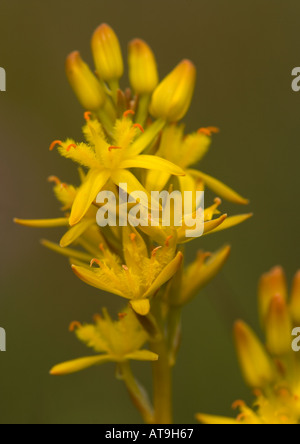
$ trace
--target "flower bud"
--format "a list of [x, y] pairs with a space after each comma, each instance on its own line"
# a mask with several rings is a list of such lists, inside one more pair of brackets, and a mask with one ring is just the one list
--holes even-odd
[[188, 60], [183, 60], [157, 87], [153, 94], [150, 109], [151, 114], [155, 117], [172, 122], [175, 122], [183, 118], [189, 108], [194, 90], [196, 77], [196, 70], [194, 64]]
[[158, 75], [157, 66], [156, 62], [155, 57], [150, 47], [143, 40], [139, 39], [135, 39], [129, 43], [128, 51], [129, 75], [130, 82], [133, 89], [137, 94], [151, 94], [157, 85], [158, 83]]
[[261, 278], [259, 284], [258, 292], [259, 310], [261, 322], [262, 326], [264, 326], [267, 315], [269, 311], [271, 301], [274, 295], [282, 295], [283, 299], [287, 299], [287, 289], [286, 278], [284, 273], [283, 268], [278, 266], [273, 268], [269, 273], [265, 273]]
[[123, 61], [119, 41], [115, 33], [111, 27], [106, 24], [101, 24], [96, 30], [93, 35], [91, 43], [93, 55], [97, 73], [102, 80], [109, 81], [119, 79], [123, 74]]
[[271, 354], [278, 356], [281, 356], [289, 352], [291, 348], [291, 340], [292, 326], [290, 318], [286, 301], [282, 295], [275, 295], [272, 299], [270, 305], [269, 311], [266, 320], [266, 325], [267, 347]]
[[246, 382], [253, 388], [262, 388], [272, 381], [273, 377], [273, 374], [270, 360], [263, 346], [253, 331], [242, 320], [235, 323], [234, 332], [235, 342], [240, 366]]
[[291, 314], [294, 322], [298, 325], [300, 324], [300, 269], [296, 274], [294, 278], [292, 289], [291, 300], [291, 305], [290, 310], [291, 308]]
[[71, 86], [83, 108], [90, 111], [97, 111], [102, 107], [106, 99], [105, 92], [95, 76], [87, 65], [82, 59], [78, 51], [74, 51], [68, 56], [66, 62], [66, 71], [67, 77]]

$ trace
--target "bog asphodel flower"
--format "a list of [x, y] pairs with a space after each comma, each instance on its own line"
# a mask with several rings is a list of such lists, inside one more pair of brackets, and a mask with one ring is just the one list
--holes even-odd
[[266, 338], [265, 346], [249, 326], [242, 321], [235, 322], [234, 334], [238, 358], [245, 381], [254, 391], [255, 400], [251, 409], [242, 401], [238, 401], [233, 404], [233, 408], [238, 408], [240, 412], [236, 419], [227, 418], [201, 414], [197, 416], [200, 421], [207, 424], [300, 424], [300, 356], [292, 348], [293, 338], [292, 334], [294, 327], [299, 327], [300, 285], [300, 271], [295, 276], [290, 299], [288, 299], [288, 292], [284, 270], [280, 267], [276, 267], [261, 277], [259, 285], [259, 311]]
[[64, 375], [77, 372], [93, 366], [108, 362], [113, 362], [120, 363], [132, 360], [141, 361], [155, 361], [159, 358], [155, 353], [142, 348], [148, 338], [132, 311], [133, 310], [126, 310], [120, 313], [118, 321], [112, 320], [107, 310], [103, 308], [103, 315], [95, 315], [95, 323], [82, 325], [77, 322], [73, 322], [70, 326], [70, 330], [75, 332], [77, 338], [98, 354], [94, 356], [85, 357], [62, 363], [53, 367], [50, 373], [53, 375]]
[[[212, 136], [218, 129], [214, 127], [202, 128], [188, 135], [184, 135], [184, 126], [178, 122], [186, 115], [191, 102], [195, 86], [196, 68], [190, 60], [183, 60], [160, 82], [155, 57], [149, 45], [140, 39], [131, 40], [128, 49], [128, 57], [130, 88], [121, 91], [119, 84], [124, 68], [121, 46], [115, 32], [107, 24], [103, 24], [93, 33], [92, 44], [95, 74], [76, 51], [67, 56], [66, 73], [70, 84], [84, 110], [85, 123], [83, 128], [84, 140], [56, 140], [49, 145], [52, 152], [56, 146], [59, 153], [79, 165], [80, 183], [76, 186], [64, 184], [54, 176], [49, 179], [55, 183], [54, 193], [63, 206], [63, 215], [52, 219], [14, 220], [19, 224], [34, 227], [69, 227], [58, 243], [47, 240], [41, 241], [44, 246], [68, 258], [75, 275], [89, 285], [127, 300], [127, 307], [116, 322], [112, 320], [105, 309], [101, 317], [97, 317], [93, 325], [71, 324], [78, 338], [95, 351], [96, 355], [68, 361], [53, 368], [51, 374], [59, 375], [71, 373], [106, 362], [116, 362], [118, 371], [117, 376], [124, 381], [135, 405], [147, 423], [168, 423], [172, 421], [171, 406], [171, 369], [175, 364], [180, 338], [182, 308], [221, 270], [229, 255], [230, 247], [226, 246], [211, 254], [200, 251], [194, 263], [184, 264], [184, 244], [192, 240], [186, 233], [196, 219], [201, 202], [195, 200], [189, 208], [186, 220], [185, 206], [189, 195], [200, 196], [207, 186], [217, 195], [212, 205], [200, 210], [203, 217], [203, 233], [208, 234], [237, 225], [252, 216], [247, 214], [228, 217], [220, 212], [221, 198], [239, 204], [247, 204], [247, 200], [217, 179], [192, 168], [208, 152]], [[130, 368], [129, 360], [153, 361], [154, 389], [153, 408], [145, 391], [135, 379]], [[170, 221], [165, 227], [161, 191], [171, 192], [180, 190], [183, 204], [179, 207], [170, 202]], [[98, 216], [104, 214], [108, 206], [99, 196], [101, 191], [113, 196], [115, 220], [118, 216], [119, 224], [99, 222]], [[271, 326], [281, 319], [287, 329], [286, 318], [281, 316], [282, 300], [274, 302], [274, 315], [267, 319]], [[137, 227], [123, 226], [123, 221], [128, 222], [131, 209], [137, 219], [146, 223]], [[123, 196], [139, 192], [136, 208], [130, 199], [124, 204]], [[275, 333], [269, 335], [269, 346], [275, 346]], [[153, 191], [156, 196], [154, 206], [151, 197]], [[286, 344], [281, 342], [279, 352]]]

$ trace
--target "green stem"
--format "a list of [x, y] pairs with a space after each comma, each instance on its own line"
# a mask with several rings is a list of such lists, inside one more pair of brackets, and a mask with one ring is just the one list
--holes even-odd
[[129, 362], [119, 363], [119, 368], [123, 381], [124, 381], [132, 401], [141, 414], [145, 423], [150, 424], [154, 423], [153, 409], [150, 403], [146, 392], [142, 386], [135, 379], [130, 366]]
[[151, 343], [151, 350], [159, 355], [159, 358], [157, 362], [153, 363], [153, 373], [154, 395], [154, 424], [172, 424], [172, 372], [166, 342], [167, 341], [163, 340], [161, 341]]
[[143, 126], [145, 125], [147, 117], [148, 117], [148, 110], [151, 98], [151, 95], [147, 94], [143, 94], [145, 95], [141, 95], [139, 98], [138, 108], [136, 116], [135, 121]]

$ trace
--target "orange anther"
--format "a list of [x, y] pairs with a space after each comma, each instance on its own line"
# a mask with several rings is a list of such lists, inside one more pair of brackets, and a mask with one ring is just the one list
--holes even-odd
[[135, 233], [131, 233], [130, 236], [131, 241], [134, 242], [136, 238], [137, 237]]
[[159, 246], [155, 248], [152, 250], [151, 256], [154, 257], [155, 257], [157, 252], [163, 247]]
[[119, 150], [123, 148], [115, 146], [110, 146], [108, 149], [110, 153], [112, 150]]
[[69, 152], [73, 147], [74, 149], [78, 147], [77, 146], [76, 144], [70, 144], [67, 148], [67, 152]]
[[81, 328], [82, 326], [82, 324], [81, 323], [77, 321], [73, 321], [70, 325], [69, 327], [69, 331], [71, 332], [75, 331], [76, 328]]
[[140, 130], [143, 134], [145, 131], [143, 127], [138, 123], [136, 123], [132, 126], [135, 128], [141, 129]]
[[169, 247], [169, 244], [170, 240], [174, 237], [172, 235], [170, 236], [168, 236], [165, 242], [165, 246], [168, 247]]
[[232, 409], [235, 409], [240, 408], [245, 406], [245, 402], [241, 400], [239, 400], [235, 401], [232, 405]]
[[93, 317], [93, 319], [95, 323], [101, 320], [102, 318], [100, 314], [95, 314]]
[[104, 251], [104, 246], [102, 242], [99, 246], [99, 248], [103, 253]]
[[118, 314], [119, 320], [120, 320], [124, 319], [127, 315], [127, 313], [120, 313]]
[[242, 413], [238, 415], [237, 420], [239, 422], [241, 422], [246, 419], [246, 415], [243, 413]]
[[125, 118], [129, 116], [129, 115], [133, 115], [136, 113], [132, 110], [130, 109], [128, 110], [123, 113], [123, 117], [125, 117]]
[[61, 181], [55, 176], [51, 176], [47, 178], [48, 182], [53, 182], [57, 185], [60, 185], [61, 183]]
[[90, 263], [90, 267], [91, 267], [96, 263], [99, 267], [100, 265], [101, 264], [99, 259], [93, 258], [95, 259], [92, 259]]
[[52, 150], [54, 149], [56, 145], [60, 145], [60, 146], [62, 145], [62, 141], [58, 140], [56, 140], [52, 142], [49, 148], [50, 151], [54, 151]]
[[125, 271], [129, 271], [129, 269], [126, 265], [122, 265], [122, 267]]
[[86, 111], [84, 114], [84, 119], [87, 121], [91, 120], [92, 113], [90, 111]]
[[201, 128], [197, 131], [199, 135], [200, 134], [203, 134], [208, 136], [212, 136], [212, 134], [216, 134], [220, 132], [219, 128], [215, 127], [207, 127], [205, 128]]

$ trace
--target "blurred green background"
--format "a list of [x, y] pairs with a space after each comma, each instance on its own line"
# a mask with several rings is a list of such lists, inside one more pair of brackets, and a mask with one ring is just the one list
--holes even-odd
[[[0, 0], [0, 65], [7, 71], [7, 93], [0, 93], [0, 134], [1, 156], [0, 168], [1, 268], [0, 325], [7, 331], [7, 353], [0, 353], [0, 423], [133, 423], [141, 421], [130, 403], [123, 385], [114, 379], [114, 366], [108, 365], [63, 378], [49, 377], [48, 372], [53, 364], [84, 355], [88, 352], [68, 331], [69, 322], [75, 319], [87, 321], [105, 304], [115, 313], [123, 303], [118, 297], [104, 295], [80, 282], [72, 273], [65, 259], [42, 248], [37, 240], [45, 237], [55, 241], [60, 232], [27, 229], [13, 225], [12, 218], [52, 217], [60, 213], [46, 178], [53, 173], [66, 182], [75, 179], [75, 167], [47, 149], [53, 139], [80, 138], [83, 114], [64, 76], [64, 59], [69, 52], [78, 48], [86, 60], [91, 62], [89, 41], [93, 31], [102, 22], [108, 22], [118, 33], [125, 56], [127, 41], [140, 36], [151, 45], [157, 56], [161, 77], [183, 58], [192, 58], [198, 69], [197, 87], [190, 112], [185, 119], [188, 130], [210, 125], [219, 126], [222, 131], [214, 140], [211, 150], [200, 168], [224, 181], [252, 200], [249, 208], [256, 217], [237, 228], [196, 241], [192, 247], [213, 250], [228, 242], [233, 246], [232, 255], [220, 276], [204, 290], [185, 310], [183, 340], [174, 378], [175, 422], [192, 423], [196, 412], [232, 414], [230, 405], [236, 399], [252, 400], [237, 367], [231, 333], [233, 320], [241, 317], [257, 328], [256, 291], [259, 276], [277, 263], [286, 268], [289, 279], [300, 265], [299, 248], [299, 227], [300, 95], [291, 90], [291, 69], [300, 65], [299, 23], [300, 3], [295, 0], [154, 0], [150, 2], [133, 0], [60, 0], [42, 1]], [[146, 366], [138, 365], [137, 371], [144, 383], [149, 384], [149, 373]], [[233, 214], [246, 210], [223, 202], [222, 210]]]

